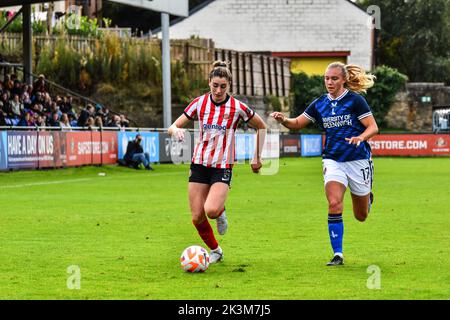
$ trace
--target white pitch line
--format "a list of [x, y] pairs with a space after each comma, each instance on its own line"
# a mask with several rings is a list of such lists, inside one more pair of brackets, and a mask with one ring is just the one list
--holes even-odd
[[24, 187], [34, 186], [38, 186], [55, 184], [59, 184], [76, 182], [87, 181], [92, 180], [92, 178], [82, 178], [82, 179], [62, 180], [55, 181], [41, 182], [32, 183], [16, 185], [12, 185], [0, 186], [0, 189], [21, 188]]

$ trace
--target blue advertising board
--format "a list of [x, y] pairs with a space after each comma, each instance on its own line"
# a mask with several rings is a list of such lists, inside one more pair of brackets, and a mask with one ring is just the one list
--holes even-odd
[[6, 170], [7, 168], [7, 143], [6, 145], [7, 139], [7, 132], [5, 131], [1, 131], [0, 134], [0, 170]]
[[255, 151], [255, 139], [256, 135], [255, 134], [237, 133], [235, 137], [235, 152], [236, 160], [243, 160], [252, 159]]
[[[142, 142], [141, 142], [144, 152], [148, 152], [150, 156], [150, 162], [159, 162], [159, 134], [156, 132], [139, 132], [142, 137]], [[118, 132], [118, 146], [119, 144], [118, 153], [118, 158], [122, 160], [127, 150], [128, 141], [134, 140], [138, 132]]]
[[322, 154], [322, 135], [301, 135], [301, 157], [317, 156], [321, 156]]

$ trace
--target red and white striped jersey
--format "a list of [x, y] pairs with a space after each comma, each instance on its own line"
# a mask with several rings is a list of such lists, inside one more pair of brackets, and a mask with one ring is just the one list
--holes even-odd
[[217, 105], [213, 102], [209, 93], [193, 100], [183, 112], [190, 120], [198, 120], [199, 124], [199, 139], [194, 149], [192, 163], [197, 164], [201, 164], [208, 167], [219, 168], [231, 168], [234, 162], [235, 156], [235, 132], [239, 122], [241, 119], [246, 122], [250, 121], [255, 114], [255, 112], [242, 102], [230, 96], [221, 104]]

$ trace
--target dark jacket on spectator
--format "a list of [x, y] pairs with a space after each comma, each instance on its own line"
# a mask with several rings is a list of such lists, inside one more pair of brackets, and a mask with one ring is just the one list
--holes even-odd
[[124, 158], [126, 161], [130, 161], [131, 163], [134, 154], [141, 153], [143, 153], [144, 152], [142, 146], [134, 140], [128, 142], [126, 153], [125, 152]]

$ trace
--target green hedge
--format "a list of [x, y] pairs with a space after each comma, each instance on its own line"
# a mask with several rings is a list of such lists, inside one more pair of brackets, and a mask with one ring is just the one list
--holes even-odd
[[[387, 66], [380, 66], [371, 71], [377, 78], [373, 87], [369, 89], [365, 97], [372, 109], [375, 119], [380, 127], [384, 127], [385, 123], [384, 119], [395, 99], [395, 95], [406, 85], [407, 77], [396, 70]], [[323, 79], [323, 76], [309, 76], [304, 73], [292, 74], [292, 90], [294, 97], [294, 106], [290, 116], [295, 117], [301, 114], [313, 100], [317, 98], [326, 92]]]

